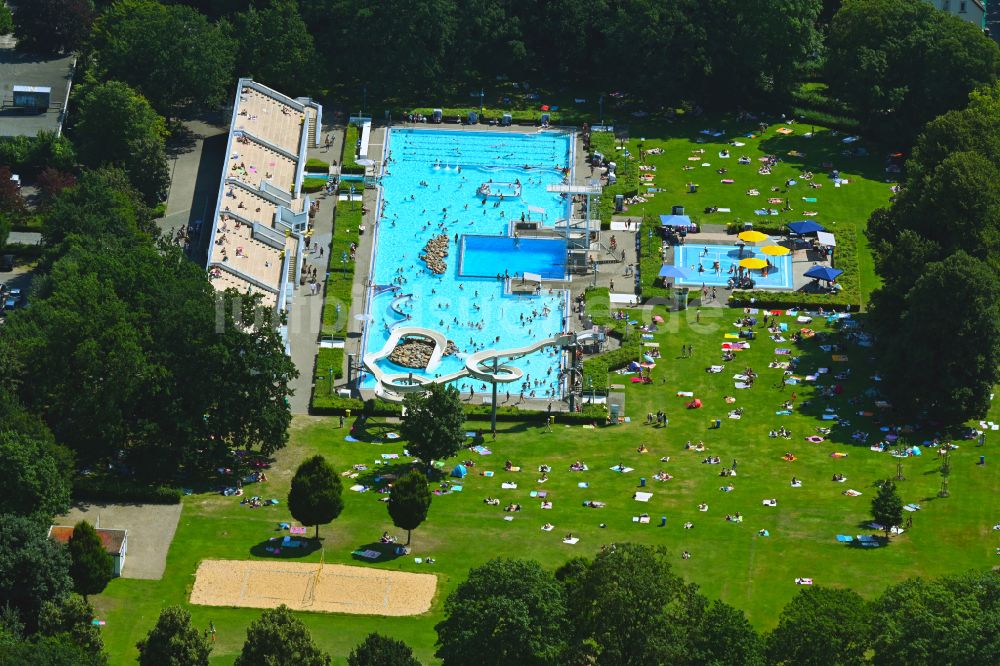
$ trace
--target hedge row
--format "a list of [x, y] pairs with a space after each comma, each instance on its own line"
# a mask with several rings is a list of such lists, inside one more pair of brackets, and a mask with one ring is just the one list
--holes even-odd
[[763, 307], [780, 309], [817, 307], [847, 309], [854, 311], [860, 309], [861, 300], [860, 283], [860, 270], [857, 254], [857, 239], [855, 233], [844, 233], [837, 236], [838, 244], [834, 254], [834, 266], [844, 271], [838, 279], [843, 288], [840, 292], [823, 294], [799, 292], [776, 292], [767, 290], [733, 291], [729, 298], [729, 305], [735, 307]]
[[360, 136], [360, 128], [355, 124], [349, 124], [346, 130], [340, 172], [343, 174], [359, 174], [363, 175], [365, 172], [365, 167], [358, 164], [356, 160], [357, 150], [357, 142]]
[[84, 501], [132, 502], [156, 504], [177, 504], [181, 502], [182, 494], [180, 489], [163, 486], [149, 486], [117, 477], [89, 476], [76, 479], [73, 485], [73, 500]]
[[[398, 417], [402, 415], [402, 405], [379, 400], [362, 401], [356, 398], [345, 398], [337, 396], [321, 395], [317, 389], [313, 397], [310, 413], [316, 415], [344, 415], [349, 409], [352, 417], [364, 414], [371, 416], [394, 416]], [[603, 419], [606, 415], [606, 410], [603, 405], [586, 405], [578, 413], [555, 412], [557, 422], [566, 423], [589, 423], [597, 419]], [[497, 421], [513, 422], [537, 420], [548, 412], [525, 409], [514, 406], [500, 406], [497, 410]], [[472, 421], [491, 420], [491, 406], [486, 404], [466, 405], [464, 407], [468, 419]]]
[[626, 366], [630, 361], [640, 360], [642, 347], [640, 338], [636, 335], [632, 338], [622, 342], [622, 346], [617, 349], [597, 355], [583, 361], [582, 369], [584, 378], [590, 377], [590, 383], [585, 383], [586, 390], [605, 391], [609, 388], [609, 377], [610, 373]]

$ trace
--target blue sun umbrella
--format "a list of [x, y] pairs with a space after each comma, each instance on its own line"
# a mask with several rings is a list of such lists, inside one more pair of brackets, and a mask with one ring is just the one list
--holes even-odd
[[792, 222], [786, 225], [791, 232], [800, 235], [804, 235], [823, 231], [827, 230], [823, 226], [816, 222], [811, 220], [800, 221]]
[[669, 278], [676, 278], [685, 279], [688, 277], [686, 272], [682, 269], [676, 266], [670, 265], [662, 265], [659, 275], [660, 277]]
[[839, 275], [843, 273], [843, 270], [826, 266], [817, 265], [811, 268], [803, 274], [805, 277], [814, 278], [820, 280], [831, 282], [835, 280]]

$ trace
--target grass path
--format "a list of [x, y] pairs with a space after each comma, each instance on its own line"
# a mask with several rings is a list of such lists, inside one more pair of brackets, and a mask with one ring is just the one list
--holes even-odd
[[[816, 337], [799, 346], [759, 338], [719, 375], [703, 369], [720, 361], [719, 345], [740, 311], [706, 310], [697, 324], [694, 312], [669, 314], [655, 337], [664, 355], [653, 372], [654, 384], [632, 384], [622, 376], [630, 424], [594, 429], [558, 424], [550, 434], [539, 425], [504, 424], [490, 457], [463, 451], [459, 458], [475, 460], [462, 492], [434, 497], [428, 522], [414, 532], [414, 555], [435, 557], [436, 565], [416, 565], [411, 556], [368, 565], [352, 561], [350, 552], [376, 541], [384, 529], [396, 533], [377, 494], [345, 491], [346, 508], [338, 521], [321, 529], [323, 548], [297, 559], [439, 574], [438, 592], [430, 614], [412, 618], [380, 618], [301, 613], [318, 643], [343, 665], [347, 653], [373, 629], [408, 641], [424, 663], [433, 663], [434, 624], [441, 619], [443, 599], [473, 567], [495, 556], [534, 558], [553, 569], [574, 555], [593, 555], [605, 542], [626, 540], [667, 545], [677, 556], [676, 569], [705, 592], [742, 608], [760, 630], [773, 626], [782, 607], [798, 590], [793, 578], [806, 575], [825, 585], [850, 586], [869, 598], [889, 584], [915, 575], [934, 576], [996, 564], [997, 533], [990, 529], [1000, 518], [994, 491], [1000, 481], [1000, 466], [976, 466], [980, 450], [967, 441], [954, 453], [950, 499], [937, 499], [939, 461], [933, 451], [902, 460], [906, 480], [899, 483], [903, 501], [921, 503], [913, 528], [882, 549], [862, 550], [836, 543], [835, 534], [864, 534], [875, 480], [895, 475], [897, 459], [850, 441], [857, 429], [878, 434], [877, 418], [857, 415], [874, 407], [864, 392], [872, 383], [867, 349], [847, 343], [848, 363], [835, 363]], [[328, 457], [340, 471], [361, 463], [373, 468], [382, 453], [400, 453], [406, 443], [348, 443], [333, 419], [301, 417], [295, 419], [290, 445], [279, 453], [268, 483], [256, 493], [281, 500], [279, 506], [251, 510], [222, 495], [187, 496], [163, 581], [114, 580], [96, 602], [112, 664], [134, 663], [136, 642], [148, 631], [164, 604], [186, 604], [198, 562], [204, 558], [255, 558], [280, 521], [289, 519], [285, 503], [290, 476], [300, 460], [316, 451]], [[231, 664], [242, 644], [246, 627], [259, 613], [253, 610], [189, 606], [197, 627], [218, 627], [213, 664]], [[810, 382], [777, 390], [780, 371], [768, 368], [777, 346], [793, 347], [805, 371], [821, 367], [852, 371], [839, 395], [824, 399]], [[818, 445], [803, 439], [830, 422], [819, 419], [826, 407], [852, 422]], [[753, 390], [735, 390], [732, 376], [750, 366], [761, 375]], [[523, 505], [508, 523], [502, 508], [482, 503], [487, 495]], [[646, 412], [666, 411], [670, 425], [658, 429], [644, 424]], [[687, 410], [679, 391], [692, 391], [705, 402], [703, 409]], [[632, 499], [642, 476], [654, 497], [646, 504]], [[774, 415], [795, 389], [798, 409], [790, 416]], [[545, 511], [529, 491], [546, 490], [555, 506]], [[790, 440], [768, 438], [768, 430], [784, 425], [794, 433]], [[717, 474], [737, 458], [739, 476], [726, 480]], [[684, 450], [687, 440], [705, 440], [706, 454]], [[567, 471], [574, 460], [585, 460], [591, 470], [580, 474]], [[554, 468], [547, 483], [537, 483], [541, 463]], [[694, 345], [693, 358], [677, 358], [681, 343]], [[725, 418], [732, 406], [747, 410], [739, 421]], [[582, 539], [575, 547], [560, 542], [568, 531]], [[516, 474], [502, 471], [506, 458], [524, 469]], [[636, 470], [621, 475], [608, 469], [622, 462]], [[651, 514], [650, 525], [631, 522], [641, 511]], [[675, 477], [658, 483], [651, 476], [662, 469]], [[723, 516], [740, 511], [743, 524], [728, 523]], [[585, 508], [585, 499], [607, 502], [604, 509]], [[517, 480], [518, 490], [501, 490], [501, 481]], [[721, 457], [723, 465], [702, 464], [709, 454]], [[845, 484], [831, 482], [833, 472], [847, 474]], [[864, 494], [853, 498], [840, 494], [850, 486]], [[778, 499], [775, 509], [761, 505], [764, 498]], [[708, 428], [715, 417], [724, 421], [721, 430]], [[792, 475], [803, 481], [803, 488], [790, 488]], [[781, 460], [787, 450], [799, 458], [792, 463]], [[551, 534], [540, 530], [546, 521], [556, 525]], [[722, 401], [725, 394], [738, 398], [733, 406]], [[693, 553], [689, 561], [679, 559], [682, 549]], [[849, 453], [848, 458], [830, 458], [834, 451]], [[734, 492], [718, 490], [731, 479]], [[375, 425], [372, 435], [394, 427]], [[709, 503], [709, 512], [698, 511], [699, 502]], [[651, 453], [635, 451], [644, 442]], [[813, 328], [828, 329], [821, 319]]]

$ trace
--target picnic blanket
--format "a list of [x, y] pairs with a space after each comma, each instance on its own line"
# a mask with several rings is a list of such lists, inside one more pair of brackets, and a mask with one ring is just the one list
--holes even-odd
[[379, 551], [368, 549], [363, 550], [358, 550], [351, 552], [352, 555], [367, 559], [377, 559], [382, 555]]

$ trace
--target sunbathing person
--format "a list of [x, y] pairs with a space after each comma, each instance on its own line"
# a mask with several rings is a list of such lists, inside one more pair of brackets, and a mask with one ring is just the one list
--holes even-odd
[[644, 454], [649, 452], [648, 448], [645, 444], [641, 444], [637, 449], [637, 453]]
[[702, 503], [698, 505], [698, 507], [699, 511], [703, 512], [707, 512], [709, 508], [708, 504], [706, 503]]
[[605, 506], [605, 502], [595, 501], [587, 501], [583, 505], [589, 508], [602, 508]]
[[500, 502], [499, 498], [496, 498], [488, 497], [484, 499], [484, 503], [488, 505], [492, 505], [499, 506]]
[[521, 510], [520, 504], [510, 503], [504, 509], [505, 512], [517, 512]]

